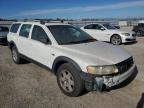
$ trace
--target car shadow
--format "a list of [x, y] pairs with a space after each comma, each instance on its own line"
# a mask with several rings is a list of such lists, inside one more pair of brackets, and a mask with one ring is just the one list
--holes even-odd
[[29, 64], [32, 63], [27, 60], [23, 59], [22, 59], [20, 64], [23, 64], [21, 65], [25, 64]]
[[141, 99], [139, 101], [136, 108], [144, 108], [144, 93], [142, 93]]
[[[124, 43], [120, 44], [121, 47], [122, 44], [123, 45], [132, 45], [138, 43], [138, 41], [135, 41], [133, 42]], [[111, 44], [113, 45], [113, 44], [109, 42], [105, 42]], [[120, 46], [118, 45], [114, 45], [117, 46]]]
[[108, 92], [110, 92], [108, 91], [119, 89], [124, 87], [131, 83], [135, 78], [137, 76], [138, 72], [138, 70], [136, 66], [135, 67], [133, 74], [127, 79], [123, 82], [117, 85], [107, 89], [105, 89], [103, 90]]
[[138, 43], [138, 41], [133, 41], [135, 42], [124, 43], [121, 45], [132, 45]]

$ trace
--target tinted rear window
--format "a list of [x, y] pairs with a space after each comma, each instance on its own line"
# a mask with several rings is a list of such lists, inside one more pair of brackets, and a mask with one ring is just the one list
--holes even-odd
[[10, 30], [10, 32], [15, 33], [17, 33], [18, 29], [20, 25], [20, 23], [16, 23], [18, 24], [13, 24]]

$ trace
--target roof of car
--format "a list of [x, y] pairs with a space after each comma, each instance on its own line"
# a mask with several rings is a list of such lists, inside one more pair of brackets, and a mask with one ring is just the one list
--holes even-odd
[[64, 23], [45, 23], [46, 26], [51, 25], [68, 25], [70, 24]]
[[14, 24], [18, 23], [27, 24], [40, 24], [48, 26], [49, 25], [70, 25], [68, 23], [64, 23], [56, 22], [43, 22], [45, 23], [38, 21], [25, 21], [27, 22], [23, 21], [20, 21], [12, 23]]

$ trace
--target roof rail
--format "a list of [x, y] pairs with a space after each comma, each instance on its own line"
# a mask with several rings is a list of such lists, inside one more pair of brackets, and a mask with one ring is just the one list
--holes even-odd
[[54, 20], [54, 21], [47, 20], [39, 19], [33, 19], [35, 20], [31, 19], [25, 19], [23, 20], [19, 20], [17, 21], [30, 22], [38, 22], [42, 24], [49, 23], [65, 23], [63, 20], [59, 21]]

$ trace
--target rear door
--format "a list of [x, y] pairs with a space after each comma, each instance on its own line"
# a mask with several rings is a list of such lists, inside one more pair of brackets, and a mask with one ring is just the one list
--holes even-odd
[[20, 53], [26, 56], [29, 56], [30, 50], [29, 51], [30, 43], [30, 38], [29, 38], [32, 26], [31, 24], [23, 24], [21, 27], [20, 31], [19, 32], [18, 42], [18, 46], [17, 46]]
[[99, 24], [92, 24], [88, 25], [84, 27], [84, 31], [85, 31], [93, 37], [98, 40], [102, 41], [106, 41], [107, 40], [107, 36], [106, 33], [107, 35], [107, 30], [102, 26]]
[[95, 31], [97, 35], [97, 39], [101, 41], [109, 41], [110, 40], [110, 36], [108, 35], [110, 35], [109, 31], [100, 24], [95, 24], [94, 27]]
[[97, 34], [95, 29], [94, 24], [89, 24], [91, 25], [88, 25], [83, 28], [85, 32], [86, 32], [93, 37], [97, 39]]

